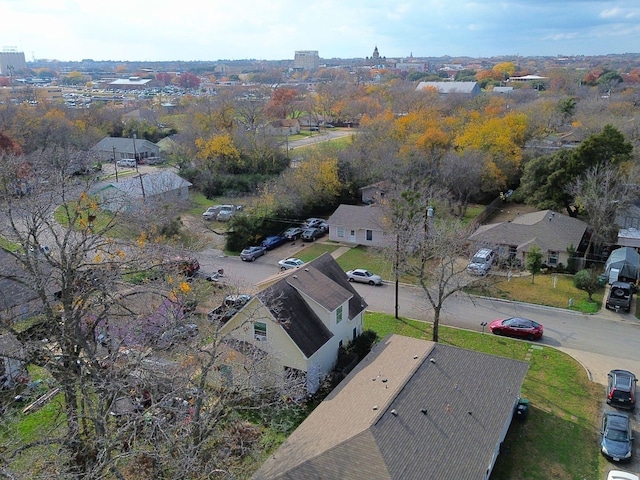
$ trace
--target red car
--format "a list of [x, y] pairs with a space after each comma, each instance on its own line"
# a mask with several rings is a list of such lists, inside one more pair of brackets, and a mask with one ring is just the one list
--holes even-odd
[[527, 339], [528, 340], [539, 340], [543, 334], [543, 326], [536, 322], [525, 318], [515, 317], [495, 320], [489, 324], [489, 328], [492, 333], [496, 335], [502, 335]]

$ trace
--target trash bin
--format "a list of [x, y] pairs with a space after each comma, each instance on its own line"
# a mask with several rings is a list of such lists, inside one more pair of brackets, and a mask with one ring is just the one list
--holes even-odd
[[529, 412], [529, 407], [530, 403], [528, 399], [520, 398], [516, 406], [515, 417], [518, 421], [524, 421], [527, 419]]
[[603, 287], [605, 286], [607, 282], [607, 278], [608, 278], [606, 274], [599, 274], [597, 278], [597, 283], [599, 287]]

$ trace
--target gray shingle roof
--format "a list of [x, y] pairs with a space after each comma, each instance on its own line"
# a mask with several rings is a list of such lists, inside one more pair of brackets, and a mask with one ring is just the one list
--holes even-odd
[[327, 222], [330, 226], [343, 227], [348, 227], [352, 229], [368, 229], [382, 231], [388, 229], [387, 208], [382, 205], [376, 204], [364, 206], [341, 204], [329, 218]]
[[514, 221], [484, 225], [480, 227], [470, 236], [470, 240], [481, 241], [486, 244], [503, 245], [516, 245], [519, 251], [527, 252], [534, 243], [544, 252], [551, 251], [565, 251], [568, 246], [578, 247], [589, 225], [581, 220], [548, 210], [544, 210], [518, 216]]
[[118, 182], [112, 182], [101, 189], [108, 188], [115, 188], [130, 197], [143, 197], [143, 187], [145, 196], [149, 197], [186, 187], [190, 187], [192, 184], [176, 174], [168, 170], [164, 170], [156, 173], [144, 174], [138, 176], [130, 177]]
[[468, 94], [476, 92], [479, 90], [477, 82], [459, 82], [453, 81], [435, 82], [423, 81], [418, 84], [415, 91], [420, 91], [426, 88], [434, 88], [440, 93], [446, 94], [447, 93], [459, 93]]
[[467, 480], [485, 478], [511, 418], [528, 367], [527, 363], [412, 338], [393, 335], [384, 339], [312, 413], [255, 475], [254, 479], [337, 479]]

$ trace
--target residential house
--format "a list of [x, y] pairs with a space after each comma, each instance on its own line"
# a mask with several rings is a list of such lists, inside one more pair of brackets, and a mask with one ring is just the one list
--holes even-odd
[[144, 163], [146, 158], [154, 158], [159, 157], [160, 148], [155, 144], [145, 139], [109, 137], [105, 137], [90, 149], [103, 161], [106, 162], [114, 162], [121, 159], [132, 158], [136, 158], [140, 163]]
[[102, 183], [93, 194], [100, 198], [100, 205], [104, 210], [113, 211], [127, 211], [136, 209], [145, 204], [165, 204], [188, 200], [191, 183], [169, 170], [165, 170], [154, 173], [137, 175], [132, 177], [128, 177], [117, 182]]
[[500, 257], [512, 260], [524, 265], [527, 254], [534, 245], [539, 247], [543, 256], [543, 261], [546, 265], [554, 267], [562, 264], [566, 266], [569, 259], [568, 247], [572, 246], [579, 252], [584, 252], [592, 232], [588, 224], [578, 219], [549, 210], [544, 210], [517, 216], [514, 220], [480, 226], [468, 239], [477, 247], [489, 246], [497, 249]]
[[442, 95], [457, 94], [463, 95], [467, 97], [473, 98], [480, 94], [481, 90], [477, 82], [463, 82], [449, 81], [439, 82], [421, 81], [416, 88], [416, 91], [420, 91], [432, 89]]
[[397, 480], [473, 480], [489, 478], [518, 405], [520, 390], [528, 369], [528, 363], [423, 340], [391, 334], [381, 341], [305, 420], [253, 476], [254, 480], [288, 479], [327, 480]]
[[331, 255], [325, 254], [299, 268], [286, 271], [267, 282], [262, 284], [264, 288], [255, 296], [233, 317], [221, 327], [220, 334], [242, 346], [242, 354], [252, 350], [254, 358], [256, 349], [270, 357], [271, 370], [286, 375], [295, 372], [306, 376], [306, 391], [311, 394], [316, 392], [322, 380], [329, 374], [336, 364], [340, 347], [345, 346], [361, 334], [363, 329], [363, 316], [367, 304], [348, 281], [346, 275]]
[[389, 226], [387, 215], [388, 211], [384, 205], [376, 204], [361, 206], [341, 204], [329, 218], [327, 222], [329, 226], [329, 240], [360, 245], [382, 247], [387, 246], [390, 240], [388, 232]]
[[362, 203], [367, 204], [377, 203], [381, 203], [385, 195], [389, 190], [388, 182], [383, 180], [383, 181], [378, 182], [359, 188]]
[[269, 135], [282, 136], [294, 135], [300, 133], [300, 123], [298, 119], [291, 119], [287, 118], [273, 121], [268, 124], [264, 129], [265, 134]]
[[27, 379], [28, 375], [26, 364], [27, 359], [25, 349], [19, 340], [11, 333], [0, 334], [0, 390], [4, 388], [12, 388], [18, 383]]

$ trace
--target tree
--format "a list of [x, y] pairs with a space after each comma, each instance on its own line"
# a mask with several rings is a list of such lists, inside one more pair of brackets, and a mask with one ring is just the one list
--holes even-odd
[[542, 269], [542, 254], [541, 249], [536, 245], [532, 245], [529, 250], [526, 257], [525, 266], [526, 270], [530, 272], [532, 276], [532, 283], [534, 283], [535, 275], [539, 273]]
[[599, 288], [601, 288], [598, 282], [598, 276], [594, 268], [590, 268], [581, 270], [574, 275], [574, 286], [579, 289], [587, 292], [589, 301], [593, 301], [592, 296]]
[[200, 78], [192, 73], [182, 73], [178, 78], [177, 82], [180, 87], [185, 88], [197, 89], [200, 84]]
[[[464, 289], [468, 282], [465, 263], [460, 263], [460, 257], [468, 255], [468, 247], [467, 243], [468, 233], [467, 227], [458, 219], [448, 217], [436, 218], [434, 207], [440, 200], [436, 191], [404, 192], [392, 205], [390, 221], [399, 240], [395, 246], [396, 251], [390, 253], [393, 257], [397, 274], [406, 273], [415, 277], [433, 310], [433, 326], [432, 341], [437, 342], [439, 338], [439, 325], [441, 313], [445, 302], [451, 295]], [[425, 200], [434, 204], [425, 204]]]
[[[152, 232], [142, 231], [134, 241], [124, 241], [110, 235], [119, 223], [120, 211], [104, 212], [98, 199], [88, 195], [92, 184], [67, 174], [68, 152], [49, 151], [27, 157], [34, 171], [48, 180], [27, 196], [16, 199], [8, 189], [0, 192], [5, 221], [0, 226], [1, 237], [13, 241], [14, 249], [5, 251], [17, 268], [18, 276], [2, 268], [3, 280], [18, 282], [34, 294], [34, 312], [27, 322], [0, 311], [0, 333], [10, 332], [23, 338], [28, 362], [47, 373], [47, 384], [60, 390], [49, 407], [53, 413], [35, 427], [31, 439], [2, 435], [0, 468], [9, 479], [19, 477], [10, 472], [27, 470], [30, 478], [53, 476], [78, 479], [152, 477], [161, 472], [164, 479], [207, 478], [230, 473], [239, 457], [259, 449], [257, 428], [242, 420], [240, 410], [284, 408], [283, 399], [300, 399], [299, 381], [275, 375], [266, 378], [265, 355], [245, 353], [237, 376], [224, 368], [235, 361], [217, 324], [211, 324], [204, 336], [210, 341], [202, 345], [175, 345], [162, 357], [148, 356], [149, 348], [160, 349], [163, 331], [190, 321], [192, 302], [218, 295], [209, 282], [188, 281], [174, 256], [181, 251], [163, 244]], [[7, 433], [21, 417], [14, 404], [2, 404], [1, 430]], [[26, 161], [3, 161], [3, 179]], [[259, 320], [249, 314], [243, 328]]]

